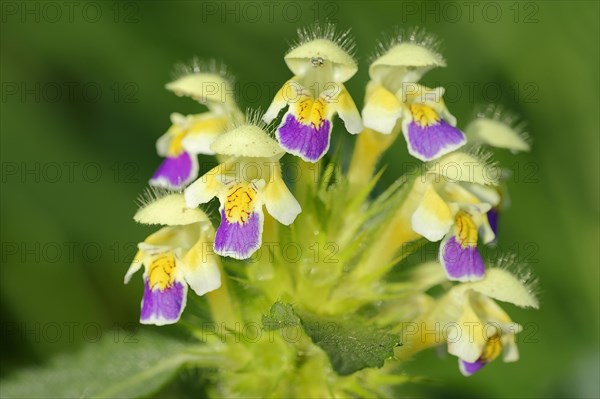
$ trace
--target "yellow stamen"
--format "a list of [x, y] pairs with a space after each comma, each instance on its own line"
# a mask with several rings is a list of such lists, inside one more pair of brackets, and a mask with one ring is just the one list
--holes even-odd
[[174, 283], [175, 277], [175, 257], [170, 251], [157, 256], [152, 260], [148, 276], [149, 284], [152, 289], [157, 287], [162, 291], [169, 287]]
[[225, 209], [225, 215], [229, 223], [239, 223], [241, 224], [246, 223], [254, 208], [255, 204], [257, 191], [253, 184], [251, 183], [242, 182], [232, 186], [228, 191], [224, 207]]
[[324, 100], [320, 98], [315, 100], [309, 96], [305, 96], [298, 102], [295, 114], [299, 122], [306, 125], [308, 124], [312, 125], [314, 129], [319, 129], [324, 121], [325, 120], [325, 116], [327, 104]]
[[479, 360], [489, 363], [495, 359], [501, 354], [502, 350], [502, 346], [501, 339], [500, 335], [496, 334], [488, 339], [485, 345], [482, 353]]
[[429, 126], [438, 122], [440, 119], [437, 113], [430, 107], [426, 105], [422, 104], [411, 104], [409, 107], [414, 121], [423, 127]]
[[456, 235], [461, 247], [473, 246], [477, 245], [478, 236], [477, 227], [468, 213], [461, 211], [456, 214], [455, 223]]

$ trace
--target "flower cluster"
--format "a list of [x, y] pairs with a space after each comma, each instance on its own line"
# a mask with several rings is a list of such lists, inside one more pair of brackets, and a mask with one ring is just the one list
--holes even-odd
[[[420, 350], [445, 343], [449, 354], [458, 357], [461, 373], [470, 376], [504, 352], [504, 361], [518, 360], [515, 336], [521, 329], [494, 301], [508, 302], [521, 307], [538, 307], [527, 273], [514, 270], [510, 256], [498, 262], [487, 262], [482, 249], [497, 242], [498, 216], [507, 207], [505, 172], [481, 149], [485, 147], [527, 151], [530, 147], [521, 127], [499, 107], [484, 109], [462, 131], [443, 101], [444, 87], [426, 88], [420, 80], [431, 69], [447, 66], [435, 39], [419, 30], [400, 32], [380, 45], [370, 65], [363, 108], [360, 112], [345, 85], [359, 70], [349, 32], [337, 33], [332, 25], [317, 25], [299, 31], [299, 40], [283, 58], [293, 77], [282, 85], [265, 113], [242, 112], [230, 95], [234, 82], [221, 64], [196, 62], [166, 87], [175, 94], [193, 98], [209, 110], [195, 115], [171, 114], [171, 128], [157, 141], [157, 153], [166, 158], [149, 181], [152, 188], [134, 218], [139, 223], [164, 226], [138, 245], [139, 251], [124, 281], [144, 265], [144, 288], [140, 321], [145, 324], [173, 324], [179, 320], [186, 304], [188, 284], [198, 296], [206, 295], [213, 321], [244, 324], [265, 317], [283, 302], [289, 303], [308, 336], [296, 342], [225, 342], [213, 339], [203, 339], [220, 360], [214, 364], [222, 382], [216, 389], [228, 396], [355, 394], [355, 396], [386, 395], [381, 386], [397, 384], [399, 380], [380, 378]], [[347, 325], [355, 318], [398, 337], [381, 363], [383, 368], [376, 371], [343, 353], [333, 354], [327, 344], [313, 337], [311, 322], [321, 317]], [[424, 162], [413, 167], [380, 195], [372, 195], [379, 178], [378, 160], [402, 132], [408, 155]], [[343, 130], [356, 135], [354, 151], [348, 163], [329, 149], [336, 115], [343, 121]], [[404, 260], [425, 244], [440, 241], [438, 257], [409, 268]], [[218, 164], [199, 177], [197, 154], [216, 155]], [[286, 162], [298, 166], [295, 178], [286, 178], [281, 169]], [[269, 373], [263, 385], [254, 378], [267, 361]], [[298, 254], [292, 261], [281, 249], [293, 244]], [[218, 212], [210, 212], [214, 197], [219, 201]], [[277, 322], [290, 328], [293, 323], [287, 319]], [[441, 334], [421, 334], [434, 329]]]

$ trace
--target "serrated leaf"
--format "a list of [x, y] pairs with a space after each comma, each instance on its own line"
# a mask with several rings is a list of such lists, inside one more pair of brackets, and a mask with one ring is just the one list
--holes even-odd
[[298, 311], [304, 329], [314, 342], [325, 351], [335, 371], [340, 375], [348, 375], [365, 368], [372, 367], [382, 368], [385, 360], [393, 356], [393, 348], [400, 344], [399, 336], [391, 334], [379, 329], [368, 327], [366, 321], [356, 318], [343, 319], [339, 318], [317, 316], [307, 312]]
[[263, 315], [262, 320], [263, 327], [267, 330], [275, 330], [286, 327], [297, 326], [300, 324], [300, 320], [290, 304], [286, 304], [278, 301], [273, 304], [268, 315]]
[[185, 344], [178, 340], [150, 332], [141, 332], [136, 334], [133, 342], [114, 341], [112, 336], [97, 343], [87, 344], [80, 352], [56, 357], [46, 366], [17, 372], [2, 381], [1, 398], [89, 398], [146, 397], [155, 392], [176, 376], [178, 372], [186, 363], [196, 360], [195, 356], [185, 351]]
[[300, 325], [315, 344], [325, 351], [334, 370], [340, 375], [348, 375], [365, 368], [374, 367], [382, 367], [385, 360], [393, 356], [393, 350], [400, 342], [398, 335], [390, 334], [383, 330], [369, 327], [365, 321], [357, 317], [347, 318], [342, 318], [319, 316], [305, 311], [294, 309], [291, 305], [276, 301], [272, 306], [268, 315], [264, 315], [262, 320], [264, 328], [269, 330]]

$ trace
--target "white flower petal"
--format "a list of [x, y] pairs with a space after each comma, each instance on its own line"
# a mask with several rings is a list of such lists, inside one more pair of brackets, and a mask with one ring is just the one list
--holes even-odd
[[221, 285], [221, 276], [219, 268], [217, 264], [217, 258], [214, 252], [212, 242], [201, 238], [184, 256], [183, 272], [185, 279], [192, 289], [197, 295], [201, 296], [208, 292], [218, 289]]
[[139, 223], [146, 224], [173, 225], [185, 225], [200, 222], [209, 222], [207, 215], [198, 208], [190, 208], [186, 207], [186, 203], [183, 195], [179, 194], [172, 194], [157, 199], [139, 209], [134, 216], [134, 220]]
[[371, 81], [367, 89], [368, 93], [366, 97], [365, 105], [362, 111], [363, 122], [366, 127], [384, 134], [390, 134], [396, 125], [397, 121], [403, 115], [403, 109], [402, 105], [396, 96], [377, 83]]
[[352, 134], [359, 134], [363, 129], [363, 125], [361, 116], [351, 96], [343, 84], [339, 84], [341, 90], [338, 96], [337, 96], [333, 105], [339, 116], [344, 122], [347, 131]]
[[221, 135], [212, 143], [211, 148], [215, 153], [225, 155], [240, 157], [251, 157], [255, 158], [260, 157], [271, 157], [281, 155], [285, 152], [277, 142], [270, 137], [265, 131], [258, 126], [250, 124], [244, 124], [228, 132]]
[[516, 338], [514, 334], [511, 334], [502, 336], [503, 352], [503, 362], [515, 362], [519, 360], [519, 353], [518, 348], [516, 342]]
[[278, 169], [271, 177], [271, 179], [262, 193], [263, 201], [267, 209], [268, 213], [281, 223], [285, 225], [290, 225], [301, 211], [300, 205], [281, 178], [280, 172]]
[[213, 198], [218, 195], [222, 185], [219, 176], [221, 175], [225, 175], [228, 169], [235, 163], [236, 159], [231, 157], [229, 160], [216, 166], [199, 178], [185, 189], [184, 193], [185, 203], [188, 208], [195, 208], [200, 204], [209, 202]]
[[527, 307], [538, 308], [539, 304], [537, 299], [523, 283], [509, 272], [503, 269], [497, 268], [489, 268], [483, 280], [475, 282], [469, 284], [470, 288], [487, 296], [504, 302], [508, 302], [520, 307]]
[[447, 234], [454, 222], [453, 210], [448, 205], [437, 193], [430, 183], [424, 193], [420, 203], [411, 218], [412, 226], [413, 230], [426, 238], [430, 241], [439, 241]]
[[439, 159], [429, 163], [428, 174], [434, 174], [448, 182], [467, 182], [485, 185], [497, 185], [499, 174], [497, 169], [491, 165], [487, 165], [481, 160], [474, 156], [464, 152], [456, 151], [446, 155]]
[[144, 255], [142, 250], [138, 250], [129, 268], [124, 277], [124, 284], [128, 284], [132, 276], [143, 266], [143, 262], [142, 261]]
[[295, 75], [304, 76], [310, 68], [316, 68], [310, 63], [314, 59], [321, 59], [332, 64], [331, 69], [331, 80], [335, 82], [339, 82], [343, 83], [349, 79], [357, 72], [358, 68], [356, 63], [352, 56], [336, 43], [327, 39], [315, 39], [299, 45], [286, 54], [284, 59], [289, 68]]
[[165, 85], [165, 87], [179, 96], [184, 96], [191, 97], [203, 104], [214, 103], [225, 103], [231, 101], [232, 94], [232, 89], [228, 80], [218, 74], [208, 73], [192, 73], [183, 76]]
[[214, 141], [221, 133], [219, 132], [205, 132], [193, 134], [193, 133], [188, 134], [182, 141], [182, 145], [184, 149], [188, 152], [192, 154], [196, 154], [215, 155], [214, 151], [212, 151], [211, 146]]
[[471, 363], [476, 361], [480, 357], [486, 342], [485, 331], [485, 324], [477, 315], [467, 300], [463, 309], [463, 312], [455, 324], [452, 324], [448, 336], [448, 353], [458, 357], [461, 359]]
[[445, 67], [446, 63], [442, 56], [431, 49], [416, 43], [409, 43], [405, 42], [396, 44], [385, 53], [374, 61], [369, 68], [369, 74], [372, 79], [383, 80], [388, 76], [393, 74], [401, 78], [402, 81], [409, 82], [417, 82], [426, 72], [435, 67]]
[[508, 149], [515, 152], [520, 151], [530, 151], [530, 144], [516, 131], [506, 124], [498, 120], [486, 118], [478, 118], [473, 121], [466, 127], [465, 132], [470, 138], [484, 143], [494, 147]]
[[283, 108], [287, 106], [289, 101], [299, 98], [300, 94], [302, 90], [301, 86], [297, 82], [298, 78], [294, 76], [294, 77], [286, 82], [278, 91], [272, 101], [269, 107], [263, 116], [263, 122], [269, 123], [275, 119]]

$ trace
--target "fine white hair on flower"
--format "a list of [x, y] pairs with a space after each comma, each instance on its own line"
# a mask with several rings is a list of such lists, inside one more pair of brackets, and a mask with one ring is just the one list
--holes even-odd
[[250, 125], [255, 126], [259, 128], [265, 132], [269, 137], [275, 139], [275, 132], [277, 124], [273, 121], [268, 123], [263, 120], [264, 112], [261, 108], [247, 108], [245, 113], [245, 117], [242, 121], [236, 120], [232, 121], [231, 126], [231, 130], [235, 129], [245, 125]]
[[428, 162], [425, 166], [427, 173], [432, 173], [444, 176], [450, 181], [462, 181], [494, 186], [498, 185], [500, 179], [502, 175], [502, 171], [497, 162], [493, 160], [492, 155], [489, 151], [482, 150], [482, 146], [472, 145], [467, 148], [463, 147], [460, 151], [453, 151], [435, 160]]
[[350, 34], [351, 30], [350, 28], [342, 31], [338, 30], [335, 24], [331, 22], [323, 22], [316, 21], [311, 25], [297, 29], [298, 39], [291, 44], [289, 52], [313, 40], [324, 39], [328, 40], [334, 43], [353, 58], [354, 58], [356, 47], [354, 39]]
[[187, 208], [185, 204], [185, 199], [182, 191], [170, 191], [163, 189], [153, 189], [149, 189], [138, 198], [138, 203], [141, 205], [132, 219], [141, 224], [170, 226], [187, 225], [194, 223], [210, 223], [210, 219], [203, 211], [198, 208]]
[[201, 59], [197, 57], [193, 57], [189, 62], [181, 62], [174, 65], [171, 75], [172, 79], [175, 80], [188, 75], [195, 74], [209, 74], [218, 75], [232, 86], [235, 84], [235, 77], [230, 71], [226, 64], [219, 60], [215, 59]]
[[178, 96], [190, 97], [204, 105], [207, 105], [211, 111], [226, 112], [237, 112], [236, 98], [233, 89], [235, 85], [235, 80], [224, 63], [214, 59], [204, 60], [194, 58], [191, 62], [183, 64], [181, 63], [176, 65], [173, 74], [175, 78], [164, 87]]
[[464, 148], [463, 151], [475, 158], [481, 163], [489, 167], [497, 166], [497, 162], [493, 158], [493, 154], [480, 145], [473, 144], [468, 147]]
[[263, 120], [263, 112], [259, 109], [247, 109], [245, 117], [240, 120], [233, 120], [230, 124], [231, 128], [225, 133], [219, 136], [211, 145], [211, 149], [218, 154], [239, 157], [269, 157], [276, 156], [281, 157], [285, 152], [278, 143], [275, 137], [275, 125], [272, 123], [268, 123]]
[[[528, 263], [536, 260], [532, 259], [523, 259], [523, 257], [519, 258], [519, 252], [508, 252], [499, 255], [494, 263], [495, 267], [505, 270], [518, 279], [532, 296], [538, 298], [540, 291], [539, 284], [539, 280]], [[532, 242], [525, 244], [525, 245], [521, 250], [521, 254], [524, 252], [531, 256], [535, 256], [537, 251], [536, 244]]]
[[158, 200], [174, 194], [182, 194], [184, 189], [178, 190], [171, 190], [166, 188], [160, 187], [150, 186], [145, 189], [136, 199], [136, 203], [140, 209], [144, 208]]
[[500, 166], [499, 162], [494, 159], [493, 153], [488, 150], [484, 147], [480, 145], [471, 143], [463, 149], [464, 152], [477, 160], [481, 164], [486, 168], [500, 171]]
[[479, 120], [488, 120], [500, 123], [504, 125], [513, 132], [523, 142], [525, 146], [530, 147], [532, 143], [532, 140], [527, 131], [527, 121], [524, 120], [516, 113], [506, 109], [502, 104], [488, 104], [478, 107], [475, 111], [475, 116], [474, 120], [470, 122], [470, 126]]
[[377, 42], [375, 51], [369, 58], [369, 63], [371, 63], [388, 52], [393, 47], [399, 44], [408, 43], [420, 46], [425, 48], [435, 55], [439, 64], [444, 66], [446, 63], [440, 52], [442, 42], [439, 38], [425, 29], [417, 26], [418, 27], [407, 28], [395, 27], [383, 34], [382, 38]]

